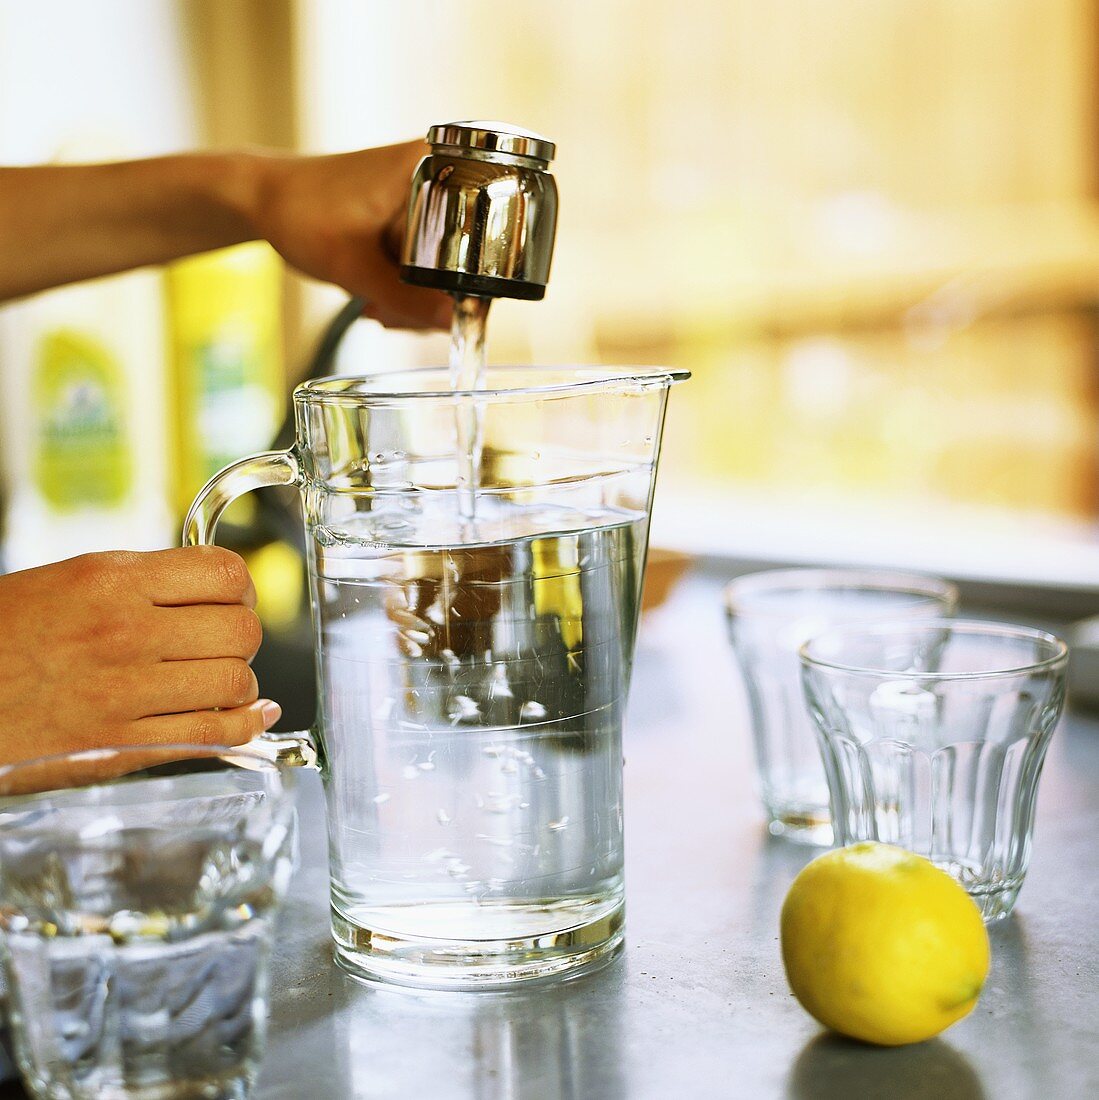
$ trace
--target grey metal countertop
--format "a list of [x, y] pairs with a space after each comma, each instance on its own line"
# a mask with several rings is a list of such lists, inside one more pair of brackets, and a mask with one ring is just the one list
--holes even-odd
[[792, 998], [785, 981], [778, 946], [778, 912], [790, 880], [813, 853], [769, 838], [761, 825], [744, 704], [724, 635], [717, 579], [695, 575], [642, 624], [626, 738], [627, 945], [608, 969], [570, 983], [496, 994], [412, 993], [358, 984], [336, 970], [329, 951], [323, 802], [317, 776], [304, 774], [301, 788], [302, 860], [284, 916], [272, 974], [272, 1022], [257, 1100], [351, 1100], [361, 1098], [637, 1100], [722, 1097], [974, 1100], [993, 1097], [1053, 1100], [1099, 1095], [1099, 972], [1095, 944], [1099, 926], [1099, 719], [1071, 714], [1055, 736], [1043, 777], [1032, 863], [1015, 915], [992, 930], [994, 967], [975, 1012], [936, 1041], [891, 1051], [865, 1047], [826, 1035]]

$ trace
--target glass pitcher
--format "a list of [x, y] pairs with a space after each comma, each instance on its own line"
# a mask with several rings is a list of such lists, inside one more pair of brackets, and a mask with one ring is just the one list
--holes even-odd
[[[290, 450], [247, 457], [223, 470], [199, 493], [186, 520], [185, 543], [209, 543], [224, 507], [245, 491], [271, 485], [298, 485], [305, 522], [320, 712], [312, 732], [264, 735], [282, 758], [319, 766], [326, 791], [333, 929], [337, 962], [353, 974], [406, 984], [463, 988], [490, 987], [588, 967], [610, 956], [623, 937], [622, 724], [637, 625], [656, 467], [668, 389], [689, 374], [665, 369], [546, 369], [490, 368], [484, 390], [454, 392], [443, 368], [309, 381], [294, 392], [296, 442]], [[457, 457], [472, 414], [478, 425], [480, 477], [470, 490], [468, 464]]]

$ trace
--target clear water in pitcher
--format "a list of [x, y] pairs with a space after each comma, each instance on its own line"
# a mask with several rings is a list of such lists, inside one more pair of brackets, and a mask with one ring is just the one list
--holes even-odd
[[395, 544], [392, 527], [376, 537], [369, 512], [340, 528], [313, 524], [309, 567], [316, 616], [334, 908], [339, 925], [403, 939], [471, 942], [541, 936], [595, 921], [619, 908], [622, 890], [621, 730], [639, 602], [647, 520], [641, 512], [605, 509], [595, 512], [486, 499], [477, 501], [476, 541], [462, 545], [458, 532], [469, 530], [451, 496], [448, 514], [422, 514]]

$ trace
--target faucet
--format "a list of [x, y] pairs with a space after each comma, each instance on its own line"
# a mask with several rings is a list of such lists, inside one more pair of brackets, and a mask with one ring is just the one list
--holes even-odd
[[400, 272], [403, 281], [460, 295], [540, 300], [545, 294], [554, 244], [558, 200], [555, 180], [548, 170], [556, 145], [535, 133], [499, 122], [465, 121], [433, 125], [426, 136], [432, 151], [421, 160], [413, 176]]

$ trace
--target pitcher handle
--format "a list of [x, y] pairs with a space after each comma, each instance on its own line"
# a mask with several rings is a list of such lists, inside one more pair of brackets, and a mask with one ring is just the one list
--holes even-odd
[[[218, 521], [225, 510], [238, 496], [259, 488], [296, 484], [301, 481], [301, 471], [297, 456], [293, 450], [260, 453], [243, 458], [219, 471], [200, 491], [191, 505], [184, 523], [183, 544], [189, 546], [213, 544]], [[277, 764], [318, 768], [318, 754], [312, 734], [308, 731], [276, 732], [269, 731], [252, 740], [249, 747]]]
[[259, 488], [297, 484], [301, 477], [299, 462], [293, 450], [260, 453], [243, 458], [223, 468], [208, 481], [195, 498], [185, 519], [183, 541], [184, 546], [207, 545], [213, 544], [217, 524], [225, 509], [239, 496]]

